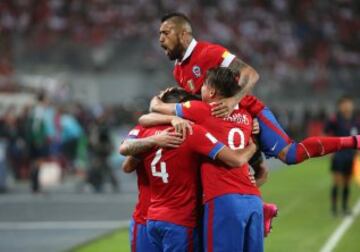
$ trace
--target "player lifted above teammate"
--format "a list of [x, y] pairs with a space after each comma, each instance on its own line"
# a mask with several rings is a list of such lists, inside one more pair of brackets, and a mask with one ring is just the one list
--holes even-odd
[[259, 78], [258, 74], [252, 67], [245, 63], [234, 55], [230, 53], [222, 46], [204, 42], [197, 42], [194, 38], [190, 20], [184, 14], [178, 13], [173, 13], [164, 16], [161, 20], [160, 35], [159, 40], [161, 46], [170, 60], [176, 60], [174, 71], [174, 76], [180, 86], [189, 92], [195, 94], [200, 93], [206, 71], [210, 68], [216, 66], [229, 67], [235, 72], [239, 73], [238, 84], [243, 88], [235, 96], [221, 101], [213, 108], [214, 115], [223, 116], [230, 114], [235, 105], [239, 103], [242, 97], [251, 90]]
[[[193, 38], [191, 24], [188, 18], [184, 15], [180, 13], [173, 13], [163, 17], [160, 29], [160, 36], [159, 40], [166, 53], [171, 60], [176, 60], [174, 71], [174, 76], [179, 85], [189, 92], [194, 93], [199, 93], [204, 82], [206, 71], [211, 68], [218, 67], [228, 67], [235, 73], [239, 73], [237, 82], [242, 88], [235, 96], [218, 99], [212, 109], [213, 115], [220, 116], [230, 115], [236, 105], [240, 102], [242, 97], [250, 90], [258, 78], [257, 73], [249, 66], [244, 63], [222, 46], [204, 42], [198, 42]], [[306, 159], [312, 157], [319, 156], [345, 148], [358, 148], [357, 137], [339, 138], [309, 138], [298, 144], [291, 139], [280, 126], [272, 112], [266, 106], [257, 116], [259, 120], [261, 129], [260, 136], [261, 150], [269, 157], [274, 157], [279, 159], [288, 164], [293, 164], [301, 162]]]
[[[191, 23], [185, 15], [180, 13], [174, 13], [163, 16], [161, 20], [159, 43], [168, 56], [170, 60], [176, 60], [174, 71], [174, 76], [179, 85], [189, 92], [199, 95], [206, 71], [210, 68], [218, 66], [229, 67], [236, 73], [239, 73], [238, 84], [243, 88], [232, 97], [220, 100], [212, 108], [212, 115], [222, 117], [229, 116], [245, 94], [250, 91], [259, 78], [258, 73], [250, 66], [221, 46], [206, 42], [197, 42], [193, 36]], [[258, 171], [265, 171], [268, 169], [262, 159], [261, 153], [258, 152], [253, 158], [251, 163], [254, 169]], [[264, 209], [266, 218], [267, 226], [271, 226], [271, 221], [274, 214], [278, 211], [274, 205], [265, 205]]]

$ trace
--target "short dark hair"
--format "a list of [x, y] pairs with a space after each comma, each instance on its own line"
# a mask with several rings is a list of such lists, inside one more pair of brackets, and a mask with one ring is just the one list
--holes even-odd
[[171, 12], [173, 13], [168, 13], [161, 17], [161, 23], [162, 23], [170, 19], [172, 19], [177, 23], [186, 23], [192, 27], [190, 19], [184, 14], [179, 12]]
[[175, 87], [165, 93], [161, 98], [161, 100], [165, 103], [180, 103], [192, 100], [200, 100], [202, 99], [198, 96], [187, 92], [182, 88], [178, 87]]
[[238, 84], [237, 79], [238, 79], [238, 75], [233, 72], [230, 68], [222, 67], [216, 67], [208, 70], [206, 76], [204, 84], [214, 88], [222, 97], [231, 97], [233, 96], [241, 90], [241, 88]]

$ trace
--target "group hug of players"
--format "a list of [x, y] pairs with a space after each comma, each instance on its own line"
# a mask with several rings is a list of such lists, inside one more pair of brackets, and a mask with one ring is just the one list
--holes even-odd
[[256, 97], [248, 94], [259, 77], [256, 71], [222, 46], [204, 42], [199, 42], [193, 37], [191, 23], [185, 15], [178, 13], [173, 13], [163, 17], [161, 21], [159, 42], [170, 60], [175, 60], [174, 75], [179, 87], [168, 88], [152, 99], [150, 105], [150, 113], [142, 116], [137, 126], [132, 129], [120, 147], [120, 153], [127, 156], [123, 164], [124, 172], [137, 172], [139, 196], [132, 218], [130, 228], [131, 251], [218, 251], [231, 252], [252, 251], [256, 252], [264, 250], [264, 238], [270, 231], [271, 221], [278, 211], [275, 205], [263, 203], [258, 187], [265, 179], [267, 171], [261, 156], [262, 151], [268, 158], [272, 157], [277, 158], [287, 164], [297, 164], [309, 158], [321, 156], [344, 149], [359, 149], [360, 136], [332, 137], [309, 137], [300, 142], [293, 141], [282, 128], [269, 108]]

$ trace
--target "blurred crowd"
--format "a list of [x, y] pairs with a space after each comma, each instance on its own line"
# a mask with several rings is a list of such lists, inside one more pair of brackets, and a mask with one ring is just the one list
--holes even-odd
[[160, 16], [169, 11], [181, 11], [188, 14], [193, 23], [197, 37], [222, 44], [240, 53], [241, 57], [257, 66], [268, 68], [280, 75], [287, 75], [292, 69], [303, 70], [307, 68], [317, 73], [320, 86], [326, 67], [356, 67], [360, 65], [359, 38], [358, 33], [360, 27], [359, 2], [354, 0], [318, 1], [312, 0], [296, 1], [276, 0], [272, 1], [256, 0], [230, 0], [218, 1], [192, 0], [188, 1], [140, 0], [126, 0], [120, 1], [104, 0], [4, 0], [0, 2], [0, 30], [2, 34], [0, 48], [1, 61], [0, 74], [11, 71], [12, 36], [17, 34], [29, 44], [29, 48], [34, 50], [49, 47], [64, 39], [74, 43], [96, 47], [106, 43], [110, 40], [125, 41], [130, 39], [143, 40], [153, 43], [153, 50], [159, 52], [157, 38]]
[[[87, 107], [81, 104], [54, 104], [44, 92], [38, 92], [35, 104], [23, 106], [18, 113], [15, 107], [9, 107], [0, 118], [0, 181], [0, 191], [5, 191], [5, 177], [14, 177], [16, 181], [30, 180], [32, 192], [41, 192], [41, 184], [39, 180], [39, 173], [43, 166], [49, 163], [56, 163], [60, 169], [63, 177], [70, 175], [78, 178], [77, 189], [82, 190], [86, 184], [91, 185], [95, 192], [103, 192], [105, 183], [110, 182], [114, 191], [119, 191], [119, 183], [114, 173], [110, 158], [115, 151], [118, 143], [114, 142], [114, 130], [129, 123], [136, 123], [130, 118], [135, 118], [134, 113], [121, 106], [106, 106]], [[5, 174], [6, 170], [9, 174]]]

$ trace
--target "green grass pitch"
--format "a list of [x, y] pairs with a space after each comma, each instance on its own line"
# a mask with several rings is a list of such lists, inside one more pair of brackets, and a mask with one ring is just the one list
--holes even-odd
[[[328, 238], [341, 222], [343, 218], [340, 216], [335, 218], [330, 215], [329, 206], [329, 190], [331, 179], [329, 172], [329, 158], [318, 158], [296, 166], [291, 166], [271, 172], [268, 182], [262, 188], [263, 197], [266, 202], [273, 202], [278, 204], [280, 210], [279, 215], [273, 223], [273, 231], [268, 238], [265, 239], [265, 251], [270, 252], [301, 252], [305, 251], [310, 252], [318, 252]], [[129, 252], [129, 248], [128, 235], [127, 230], [119, 230], [71, 250], [75, 252]], [[356, 252], [360, 251], [360, 217], [358, 217], [336, 247], [335, 252]], [[351, 190], [351, 206], [360, 198], [360, 190], [358, 186], [353, 184]]]

